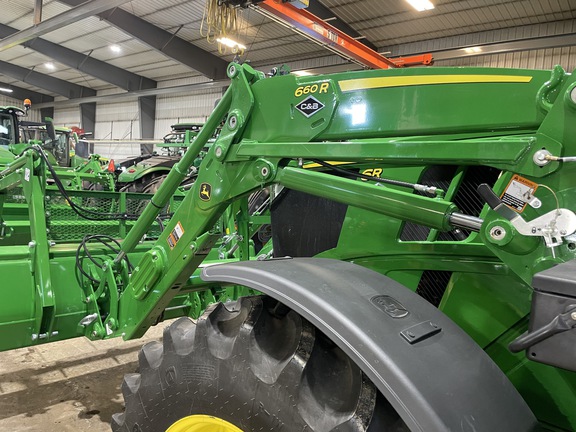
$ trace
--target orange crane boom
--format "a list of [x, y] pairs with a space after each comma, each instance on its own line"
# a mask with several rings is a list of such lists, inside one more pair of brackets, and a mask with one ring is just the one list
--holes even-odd
[[375, 51], [304, 9], [299, 9], [287, 3], [282, 3], [275, 0], [266, 0], [258, 3], [258, 9], [269, 17], [277, 21], [279, 20], [286, 23], [294, 29], [340, 55], [358, 63], [373, 69], [383, 69], [417, 65], [430, 65], [433, 59], [431, 54], [427, 54], [393, 59], [388, 58]]

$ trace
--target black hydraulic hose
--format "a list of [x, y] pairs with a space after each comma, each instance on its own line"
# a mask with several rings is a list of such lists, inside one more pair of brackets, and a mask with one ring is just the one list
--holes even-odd
[[361, 178], [368, 181], [374, 181], [411, 189], [431, 195], [436, 196], [443, 191], [435, 187], [391, 179], [376, 177], [350, 171], [333, 165], [321, 160], [314, 160], [312, 161], [322, 166], [333, 170], [336, 172]]

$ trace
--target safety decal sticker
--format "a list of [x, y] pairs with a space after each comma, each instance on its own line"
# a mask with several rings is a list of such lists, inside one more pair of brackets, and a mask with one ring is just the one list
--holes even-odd
[[185, 232], [180, 222], [181, 221], [179, 221], [168, 237], [167, 241], [170, 247], [170, 249], [174, 249], [177, 243], [184, 233]]
[[199, 198], [204, 201], [209, 201], [211, 198], [211, 194], [212, 186], [208, 183], [201, 183], [199, 191]]
[[325, 105], [312, 96], [310, 96], [305, 99], [297, 104], [296, 107], [304, 116], [308, 118], [310, 117], [319, 111], [324, 108]]
[[501, 201], [519, 213], [523, 212], [527, 204], [534, 200], [534, 194], [538, 187], [538, 184], [531, 181], [518, 175], [514, 175], [501, 196]]

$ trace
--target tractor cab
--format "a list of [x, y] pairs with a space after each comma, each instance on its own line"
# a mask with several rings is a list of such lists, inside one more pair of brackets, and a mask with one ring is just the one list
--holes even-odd
[[0, 107], [0, 146], [7, 149], [10, 144], [16, 144], [19, 140], [18, 129], [19, 121], [18, 117], [25, 115], [25, 112], [20, 108], [12, 106]]
[[39, 143], [54, 159], [55, 163], [59, 166], [68, 167], [72, 166], [72, 158], [74, 158], [76, 146], [78, 142], [78, 137], [71, 129], [63, 127], [53, 127], [54, 133], [50, 134], [49, 127], [44, 123], [28, 122], [22, 121], [20, 127], [20, 131], [23, 143]]

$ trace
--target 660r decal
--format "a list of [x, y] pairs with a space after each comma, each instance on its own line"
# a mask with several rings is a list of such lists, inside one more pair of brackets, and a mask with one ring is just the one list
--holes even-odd
[[324, 82], [324, 83], [308, 85], [304, 86], [299, 86], [295, 91], [294, 95], [297, 97], [308, 94], [312, 94], [318, 92], [319, 94], [323, 93], [327, 93], [329, 88], [329, 82]]

